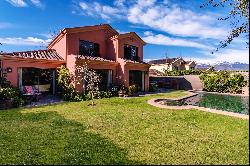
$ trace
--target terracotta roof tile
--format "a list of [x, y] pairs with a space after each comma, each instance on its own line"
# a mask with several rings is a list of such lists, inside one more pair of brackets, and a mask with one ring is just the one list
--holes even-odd
[[150, 64], [142, 61], [137, 62], [139, 61], [135, 61], [127, 59], [121, 58], [122, 59], [126, 62], [130, 63], [143, 64], [148, 64], [148, 65]]
[[166, 58], [168, 59], [164, 59], [152, 60], [147, 63], [151, 64], [160, 64], [171, 63], [177, 59], [175, 58]]
[[115, 62], [115, 61], [107, 59], [106, 59], [99, 57], [86, 56], [80, 55], [76, 55], [76, 58], [79, 59], [83, 59], [97, 61], [113, 62]]
[[52, 49], [50, 50], [38, 50], [30, 51], [20, 52], [6, 53], [2, 53], [1, 55], [13, 57], [22, 58], [40, 59], [49, 60], [56, 60], [61, 61], [65, 60], [54, 50]]

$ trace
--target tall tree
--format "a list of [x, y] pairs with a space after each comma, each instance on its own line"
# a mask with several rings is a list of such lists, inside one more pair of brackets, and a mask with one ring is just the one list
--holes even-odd
[[206, 6], [219, 7], [225, 7], [229, 8], [230, 11], [227, 16], [226, 16], [222, 18], [218, 18], [218, 20], [226, 20], [230, 21], [231, 27], [230, 33], [229, 34], [225, 40], [220, 42], [220, 46], [216, 49], [217, 52], [220, 48], [224, 48], [228, 46], [233, 40], [241, 35], [245, 36], [247, 47], [249, 47], [249, 0], [207, 0], [209, 1], [201, 6], [200, 7], [202, 8]]
[[[92, 104], [90, 105], [94, 106], [95, 105], [94, 101], [94, 97], [98, 95], [100, 93], [99, 90], [100, 76], [95, 70], [89, 69], [87, 63], [82, 64], [84, 65], [77, 65], [75, 66], [76, 72], [76, 78], [77, 82], [82, 82], [84, 81], [86, 83], [83, 83], [83, 88], [84, 90], [85, 88], [90, 96], [91, 101], [92, 99]], [[85, 86], [86, 84], [86, 88]]]

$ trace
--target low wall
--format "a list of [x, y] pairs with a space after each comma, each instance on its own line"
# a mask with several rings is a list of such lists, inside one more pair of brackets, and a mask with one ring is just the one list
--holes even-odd
[[149, 79], [151, 84], [154, 83], [156, 83], [157, 84], [159, 88], [164, 88], [180, 90], [201, 90], [203, 89], [202, 85], [201, 80], [200, 80], [198, 75], [191, 75], [187, 76], [151, 76]]

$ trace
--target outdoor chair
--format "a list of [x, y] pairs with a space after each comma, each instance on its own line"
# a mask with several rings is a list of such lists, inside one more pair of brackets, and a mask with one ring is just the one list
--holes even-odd
[[24, 89], [24, 93], [23, 95], [27, 97], [28, 101], [29, 99], [31, 103], [31, 101], [36, 101], [36, 103], [39, 99], [39, 97], [41, 94], [38, 89], [37, 89], [33, 86], [24, 86], [23, 91]]

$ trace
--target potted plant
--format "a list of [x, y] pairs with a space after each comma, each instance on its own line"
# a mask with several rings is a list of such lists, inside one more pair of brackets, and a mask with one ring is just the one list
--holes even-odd
[[118, 93], [119, 98], [120, 97], [124, 97], [126, 94], [126, 89], [123, 83]]

